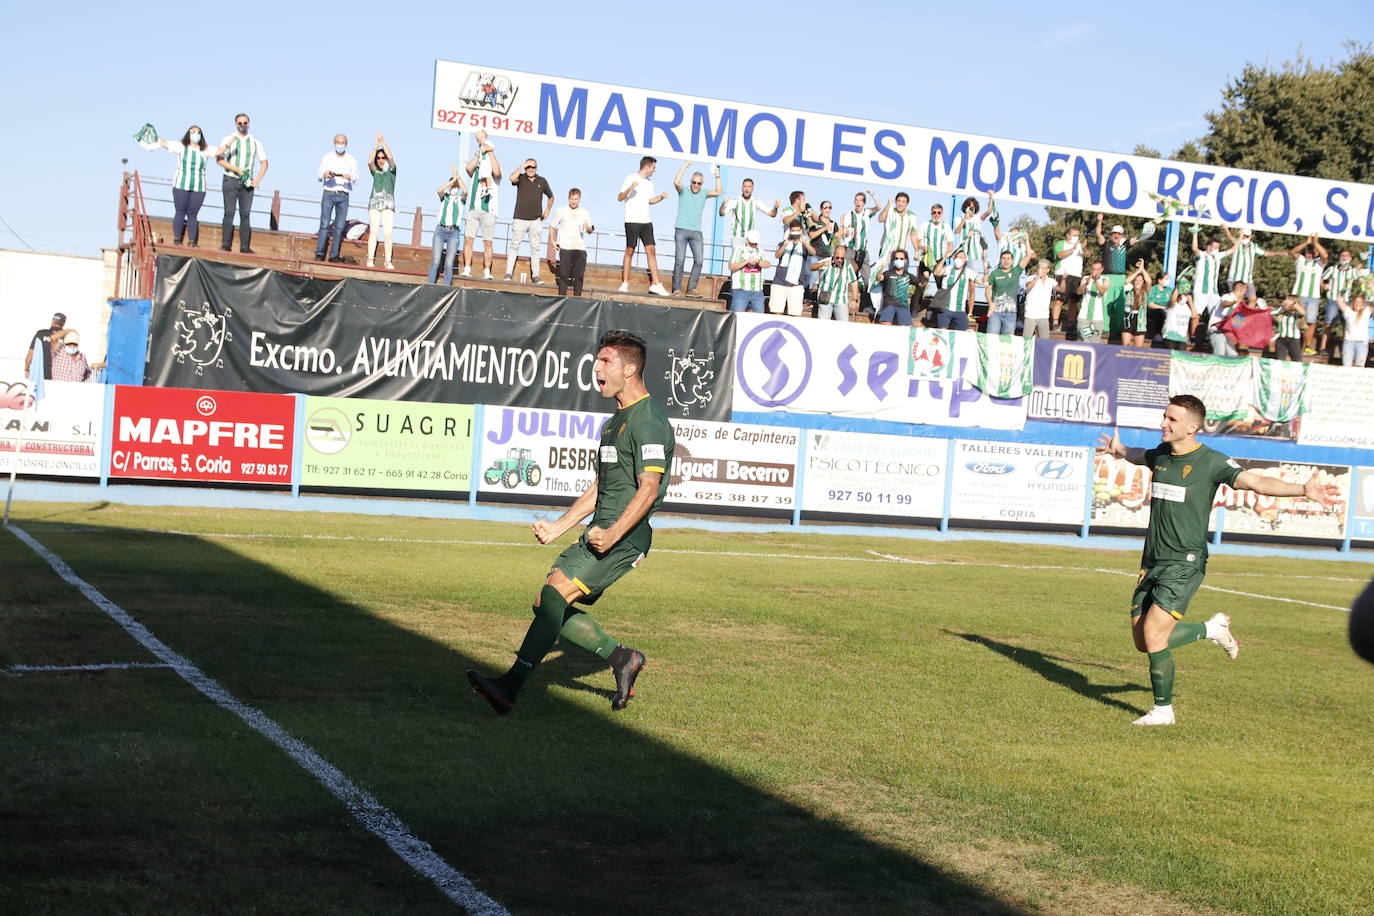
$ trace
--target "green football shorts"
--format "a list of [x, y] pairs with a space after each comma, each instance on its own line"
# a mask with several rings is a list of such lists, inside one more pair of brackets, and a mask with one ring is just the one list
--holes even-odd
[[1204, 569], [1198, 565], [1186, 563], [1167, 563], [1141, 570], [1132, 599], [1131, 616], [1135, 617], [1146, 612], [1151, 605], [1157, 606], [1178, 619], [1182, 618], [1192, 597], [1200, 586], [1204, 576]]
[[637, 566], [646, 555], [644, 551], [625, 540], [619, 541], [604, 553], [598, 553], [589, 546], [585, 532], [577, 542], [565, 549], [558, 558], [550, 571], [561, 570], [583, 594], [578, 600], [584, 604], [593, 604], [607, 588]]

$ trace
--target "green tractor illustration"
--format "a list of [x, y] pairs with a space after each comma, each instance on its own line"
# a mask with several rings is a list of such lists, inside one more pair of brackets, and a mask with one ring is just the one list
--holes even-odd
[[521, 481], [530, 486], [537, 486], [542, 478], [542, 469], [532, 458], [530, 449], [512, 447], [505, 458], [497, 458], [491, 466], [484, 473], [484, 481], [491, 486], [500, 481], [507, 489], [514, 489]]

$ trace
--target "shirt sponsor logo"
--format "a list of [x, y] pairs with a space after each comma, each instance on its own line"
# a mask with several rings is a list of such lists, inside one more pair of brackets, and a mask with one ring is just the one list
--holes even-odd
[[1184, 503], [1186, 496], [1186, 488], [1181, 486], [1152, 481], [1151, 488], [1151, 499], [1160, 499], [1173, 502]]
[[665, 456], [664, 446], [660, 443], [652, 443], [648, 444], [644, 444], [641, 449], [641, 456], [643, 460], [657, 459], [662, 460]]
[[600, 460], [604, 463], [616, 463], [618, 459], [618, 453], [615, 446], [600, 446]]

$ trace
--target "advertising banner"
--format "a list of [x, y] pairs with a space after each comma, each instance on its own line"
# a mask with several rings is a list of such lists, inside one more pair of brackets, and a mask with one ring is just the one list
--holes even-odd
[[1294, 537], [1342, 539], [1345, 535], [1346, 518], [1351, 495], [1351, 468], [1347, 466], [1282, 462], [1264, 459], [1237, 459], [1245, 470], [1293, 483], [1305, 483], [1315, 472], [1322, 483], [1334, 483], [1340, 488], [1341, 496], [1331, 507], [1325, 507], [1303, 497], [1274, 497], [1223, 486], [1218, 489], [1214, 504], [1226, 507], [1223, 524], [1225, 532]]
[[292, 452], [295, 434], [295, 398], [283, 395], [127, 386], [115, 386], [110, 477], [219, 482], [240, 482], [289, 485], [292, 481]]
[[1314, 364], [1309, 365], [1301, 429], [1298, 436], [1299, 443], [1306, 445], [1374, 449], [1374, 372], [1356, 368]]
[[1348, 533], [1353, 539], [1374, 540], [1374, 468], [1368, 467], [1355, 468], [1355, 477], [1351, 500], [1351, 514]]
[[1259, 358], [1239, 358], [1179, 353], [1174, 352], [1171, 363], [1170, 394], [1193, 394], [1202, 400], [1207, 409], [1207, 418], [1202, 431], [1210, 435], [1223, 435], [1292, 440], [1297, 434], [1299, 420], [1296, 407], [1300, 403], [1304, 377], [1301, 364], [1285, 363]]
[[1249, 412], [1249, 402], [1253, 387], [1253, 367], [1252, 360], [1174, 352], [1172, 358], [1169, 390], [1171, 395], [1189, 394], [1201, 399], [1206, 407], [1207, 421], [1228, 421], [1245, 419]]
[[104, 386], [86, 383], [49, 381], [44, 383], [44, 397], [25, 413], [24, 407], [29, 401], [28, 382], [0, 381], [0, 472], [9, 473], [14, 467], [15, 450], [23, 439], [17, 473], [24, 474], [97, 478], [104, 435]]
[[1145, 529], [1148, 525], [1150, 514], [1150, 485], [1152, 474], [1150, 468], [1132, 463], [1123, 458], [1102, 454], [1094, 455], [1094, 488], [1091, 525]]
[[796, 175], [853, 181], [857, 187], [876, 186], [982, 196], [992, 191], [999, 199], [1152, 218], [1162, 213], [1161, 197], [1187, 204], [1187, 218], [1259, 230], [1353, 239], [1374, 237], [1374, 186], [988, 137], [559, 77], [475, 64], [436, 60], [431, 127], [466, 132], [483, 129], [493, 136], [772, 170]]
[[504, 495], [578, 497], [596, 480], [599, 442], [602, 426], [611, 414], [488, 406], [480, 441], [482, 478], [478, 483], [478, 492]]
[[1116, 408], [1116, 424], [1124, 427], [1158, 429], [1169, 398], [1170, 366], [1170, 351], [1141, 348], [1109, 347], [1104, 345], [1099, 349], [1111, 351], [1108, 367], [1109, 377], [1115, 376]]
[[1024, 398], [995, 399], [978, 390], [979, 362], [976, 333], [794, 319], [740, 312], [736, 319], [734, 407], [735, 413], [768, 412], [817, 413], [931, 425], [1020, 429], [1025, 425]]
[[802, 508], [806, 511], [921, 518], [941, 518], [943, 513], [947, 451], [947, 441], [943, 439], [812, 430], [806, 432], [805, 475]]
[[676, 436], [669, 488], [665, 503], [677, 505], [702, 505], [756, 509], [792, 510], [795, 502], [799, 429], [676, 419], [673, 424]]
[[501, 405], [609, 412], [592, 375], [597, 341], [606, 330], [623, 327], [644, 337], [648, 350], [644, 382], [671, 417], [729, 420], [732, 340], [729, 316], [720, 312], [424, 285], [415, 286], [350, 280], [332, 281], [161, 255], [146, 378], [148, 385], [190, 387], [427, 402]]
[[474, 411], [473, 406], [310, 397], [306, 399], [300, 484], [304, 486], [421, 490], [453, 492], [469, 490]]
[[1027, 416], [1032, 419], [1106, 426], [1158, 428], [1169, 394], [1170, 353], [1166, 351], [1053, 340], [1039, 339], [1036, 343], [1034, 387], [1027, 401]]
[[1083, 520], [1086, 479], [1090, 449], [1076, 447], [956, 440], [952, 469], [953, 489], [950, 511], [951, 518], [1024, 522], [1081, 524]]

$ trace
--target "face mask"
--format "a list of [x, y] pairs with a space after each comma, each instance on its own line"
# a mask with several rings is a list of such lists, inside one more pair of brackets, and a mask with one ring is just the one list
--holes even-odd
[[245, 135], [248, 133], [249, 125], [244, 124], [242, 125], [237, 125], [237, 129], [239, 133]]
[[79, 348], [78, 345], [66, 345], [65, 349], [67, 353], [73, 355], [77, 353]]
[[346, 146], [341, 144], [335, 144], [334, 149], [337, 154], [343, 154], [346, 150]]
[[962, 259], [955, 259], [953, 263], [956, 269], [962, 269], [966, 262]]
[[189, 136], [190, 142], [194, 144], [197, 144], [201, 142], [202, 136], [199, 131], [192, 131]]
[[901, 269], [905, 267], [906, 263], [906, 259], [894, 259], [892, 263], [895, 269]]

